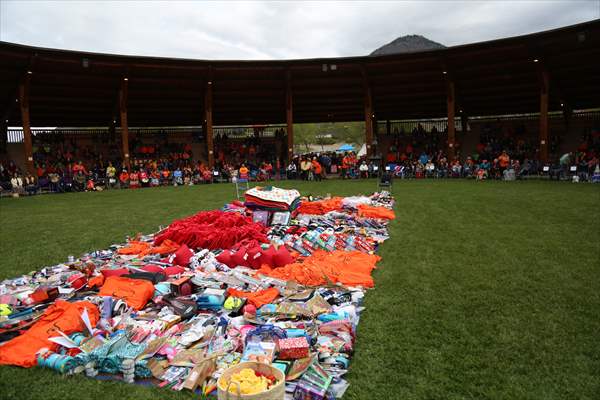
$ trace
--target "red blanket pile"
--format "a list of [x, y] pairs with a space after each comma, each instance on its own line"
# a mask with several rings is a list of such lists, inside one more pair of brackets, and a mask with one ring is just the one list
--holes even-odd
[[220, 210], [200, 212], [190, 217], [175, 221], [155, 238], [155, 245], [159, 245], [164, 241], [168, 239], [180, 244], [185, 244], [192, 248], [223, 249], [228, 249], [233, 247], [238, 243], [247, 239], [253, 239], [265, 243], [269, 243], [265, 233], [266, 229], [263, 225], [255, 223], [249, 218], [238, 213], [232, 212], [224, 212]]

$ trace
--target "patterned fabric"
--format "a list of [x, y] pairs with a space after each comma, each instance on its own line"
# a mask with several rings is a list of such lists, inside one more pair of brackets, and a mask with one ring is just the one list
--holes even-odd
[[300, 197], [300, 193], [296, 190], [288, 190], [270, 186], [266, 187], [255, 187], [247, 190], [245, 195], [260, 199], [267, 202], [284, 203], [289, 207]]

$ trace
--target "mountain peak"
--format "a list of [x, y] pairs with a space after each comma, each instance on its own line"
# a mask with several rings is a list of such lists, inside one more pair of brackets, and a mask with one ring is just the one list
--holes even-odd
[[441, 49], [445, 48], [446, 46], [428, 39], [420, 35], [406, 35], [397, 38], [391, 42], [377, 49], [370, 54], [371, 56], [376, 55], [383, 55], [403, 53], [410, 53], [430, 50]]

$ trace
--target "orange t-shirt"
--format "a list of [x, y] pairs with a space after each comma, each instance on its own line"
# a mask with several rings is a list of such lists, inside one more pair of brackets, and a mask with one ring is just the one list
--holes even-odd
[[322, 168], [319, 162], [317, 161], [312, 161], [313, 169], [314, 167], [314, 172], [317, 174], [321, 174], [322, 170]]

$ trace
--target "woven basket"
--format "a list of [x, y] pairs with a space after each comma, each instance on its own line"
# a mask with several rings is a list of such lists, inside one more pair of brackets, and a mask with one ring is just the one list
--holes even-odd
[[[228, 369], [222, 374], [217, 383], [218, 391], [218, 400], [283, 400], [285, 395], [285, 376], [282, 371], [270, 365], [256, 362], [242, 362]], [[273, 375], [277, 379], [277, 383], [268, 390], [260, 393], [248, 395], [240, 394], [238, 386], [237, 390], [237, 394], [229, 392], [226, 382], [229, 381], [231, 376], [246, 368], [250, 368], [261, 373]]]

